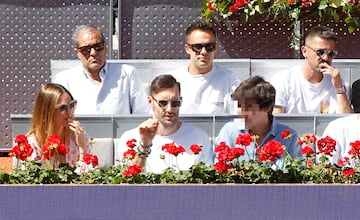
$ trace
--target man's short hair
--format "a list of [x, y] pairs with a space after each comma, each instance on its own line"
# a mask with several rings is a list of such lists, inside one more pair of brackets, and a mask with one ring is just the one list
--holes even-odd
[[150, 95], [153, 95], [159, 92], [159, 90], [168, 88], [172, 88], [176, 85], [178, 86], [179, 92], [179, 93], [181, 92], [180, 88], [180, 84], [172, 75], [168, 74], [163, 74], [165, 75], [160, 75], [154, 78], [155, 79], [151, 82], [150, 89]]
[[207, 23], [206, 22], [199, 21], [192, 23], [186, 30], [186, 39], [193, 31], [198, 30], [209, 33], [214, 35], [215, 39], [216, 37], [215, 29]]
[[335, 42], [337, 42], [337, 38], [335, 33], [329, 28], [324, 26], [318, 26], [311, 28], [308, 32], [305, 38], [305, 45], [307, 45], [313, 38], [318, 37], [328, 40], [332, 40]]
[[84, 24], [86, 25], [80, 25], [76, 26], [76, 27], [73, 32], [72, 37], [73, 44], [75, 48], [78, 48], [79, 45], [77, 40], [79, 33], [83, 31], [87, 31], [91, 32], [92, 31], [100, 33], [101, 39], [102, 37], [102, 42], [105, 42], [105, 38], [104, 35], [98, 27], [94, 25], [88, 24]]

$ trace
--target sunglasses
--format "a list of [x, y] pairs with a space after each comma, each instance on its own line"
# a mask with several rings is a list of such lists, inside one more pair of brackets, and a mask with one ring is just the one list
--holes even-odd
[[169, 102], [171, 103], [171, 107], [177, 108], [181, 106], [181, 100], [176, 100], [172, 101], [166, 100], [158, 100], [152, 96], [151, 96], [153, 100], [155, 100], [159, 106], [159, 107], [164, 108], [166, 108], [167, 107]]
[[325, 54], [331, 58], [334, 58], [338, 53], [338, 52], [334, 50], [322, 49], [314, 49], [308, 46], [307, 47], [309, 48], [317, 54], [317, 56], [321, 56], [320, 57], [324, 55]]
[[77, 103], [77, 102], [78, 101], [74, 100], [67, 105], [64, 104], [56, 106], [56, 108], [60, 110], [61, 112], [65, 112], [69, 110], [72, 112], [73, 112], [76, 107]]
[[211, 42], [213, 43], [199, 44], [187, 44], [194, 52], [199, 53], [201, 52], [202, 48], [206, 48], [204, 49], [208, 52], [211, 52], [215, 50], [216, 44], [215, 42]]
[[105, 43], [103, 42], [99, 42], [101, 43], [98, 43], [91, 45], [79, 47], [78, 48], [79, 51], [86, 56], [87, 56], [91, 53], [91, 49], [94, 49], [96, 51], [100, 51], [104, 49], [105, 47]]

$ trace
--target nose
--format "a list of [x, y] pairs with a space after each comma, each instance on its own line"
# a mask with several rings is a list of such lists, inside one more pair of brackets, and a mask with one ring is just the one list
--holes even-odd
[[93, 48], [91, 48], [90, 51], [90, 55], [98, 54], [97, 53], [97, 51]]
[[204, 48], [206, 47], [202, 47], [200, 53], [203, 54], [207, 54], [209, 52]]

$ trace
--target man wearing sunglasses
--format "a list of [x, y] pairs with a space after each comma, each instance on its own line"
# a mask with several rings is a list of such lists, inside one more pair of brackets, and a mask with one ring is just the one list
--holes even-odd
[[183, 100], [181, 111], [182, 114], [211, 114], [236, 113], [235, 110], [234, 104], [231, 100], [230, 95], [240, 83], [238, 76], [228, 70], [218, 66], [213, 63], [217, 47], [215, 29], [204, 22], [195, 22], [188, 27], [186, 31], [186, 43], [184, 47], [186, 52], [190, 56], [189, 65], [170, 72], [181, 83]]
[[95, 26], [89, 25], [81, 25], [76, 27], [73, 34], [74, 52], [80, 60], [82, 65], [69, 69], [57, 74], [54, 79], [54, 82], [61, 84], [71, 92], [78, 101], [78, 104], [74, 114], [110, 114], [114, 115], [127, 114], [149, 114], [149, 109], [146, 103], [146, 93], [137, 72], [135, 68], [129, 65], [114, 63], [106, 63], [107, 47], [103, 33]]
[[302, 65], [290, 68], [289, 70], [275, 74], [271, 82], [276, 89], [276, 97], [274, 113], [349, 113], [353, 112], [352, 108], [349, 101], [347, 91], [339, 70], [332, 65], [333, 58], [337, 55], [336, 46], [336, 34], [326, 27], [318, 26], [310, 29], [305, 39], [305, 45], [301, 47], [301, 51], [305, 59]]
[[[134, 149], [138, 152], [132, 162], [142, 165], [147, 172], [161, 173], [167, 168], [173, 168], [176, 170], [187, 170], [196, 163], [203, 162], [209, 166], [213, 164], [214, 157], [210, 140], [208, 135], [202, 130], [179, 120], [179, 110], [182, 103], [182, 98], [180, 92], [180, 83], [171, 75], [158, 75], [152, 82], [150, 86], [150, 94], [148, 97], [148, 103], [153, 112], [153, 117], [141, 123], [137, 128], [124, 132], [115, 148], [116, 159], [117, 163], [124, 161], [124, 153], [128, 151], [127, 141], [135, 139], [137, 145]], [[163, 148], [166, 144], [173, 144], [177, 147], [183, 146], [185, 151], [176, 156], [167, 153]], [[201, 145], [201, 152], [197, 154], [191, 153], [190, 148], [193, 144]]]

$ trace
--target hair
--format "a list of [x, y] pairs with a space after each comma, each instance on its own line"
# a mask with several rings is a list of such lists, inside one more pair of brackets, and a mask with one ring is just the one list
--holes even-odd
[[243, 99], [248, 100], [253, 100], [258, 104], [260, 109], [270, 108], [269, 115], [271, 120], [273, 107], [275, 103], [275, 99], [276, 91], [274, 87], [268, 82], [264, 80], [261, 76], [252, 76], [241, 83], [235, 90], [231, 95], [232, 100], [239, 100]]
[[104, 41], [105, 43], [105, 39], [104, 35], [98, 27], [93, 25], [87, 24], [83, 25], [77, 25], [72, 35], [72, 39], [74, 47], [77, 48], [79, 46], [78, 43], [78, 37], [79, 33], [84, 31], [89, 32], [96, 32], [100, 34], [103, 43]]
[[351, 94], [351, 103], [353, 106], [354, 112], [356, 113], [360, 113], [360, 79], [354, 81], [352, 85]]
[[166, 74], [164, 75], [160, 75], [154, 78], [155, 79], [151, 82], [150, 89], [150, 95], [152, 95], [158, 93], [160, 90], [168, 88], [172, 88], [176, 85], [178, 87], [179, 91], [179, 93], [181, 93], [180, 84], [172, 75]]
[[328, 40], [332, 40], [335, 42], [337, 42], [337, 38], [335, 33], [329, 28], [324, 26], [316, 26], [309, 30], [305, 38], [305, 45], [308, 45], [313, 38], [318, 37]]
[[54, 130], [54, 125], [53, 118], [56, 105], [59, 99], [62, 94], [66, 93], [70, 96], [71, 100], [74, 100], [73, 97], [67, 89], [60, 84], [48, 83], [41, 87], [40, 91], [37, 94], [35, 99], [31, 123], [30, 128], [27, 135], [34, 135], [40, 147], [45, 144], [48, 137], [53, 134]]
[[215, 39], [216, 37], [215, 29], [208, 24], [204, 22], [200, 21], [198, 21], [193, 23], [186, 29], [186, 38], [188, 38], [188, 37], [193, 31], [198, 30], [209, 33], [214, 35]]

